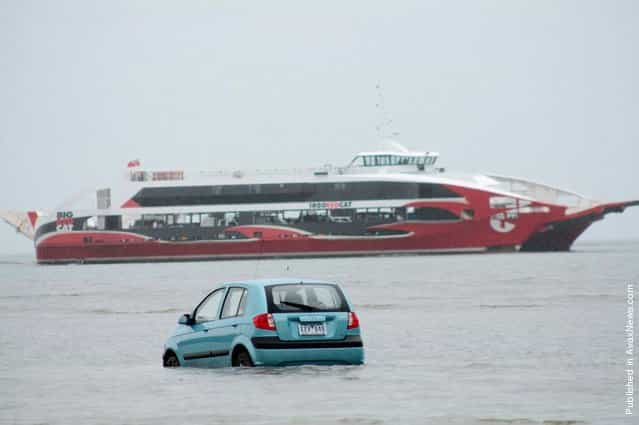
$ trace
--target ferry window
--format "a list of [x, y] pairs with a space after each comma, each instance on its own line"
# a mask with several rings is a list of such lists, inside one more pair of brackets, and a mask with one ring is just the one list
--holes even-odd
[[395, 155], [391, 155], [393, 156], [390, 156], [390, 164], [393, 165], [398, 165], [399, 161], [399, 157]]
[[408, 218], [412, 220], [438, 221], [443, 220], [458, 220], [459, 218], [457, 215], [447, 210], [441, 208], [431, 207], [416, 207], [414, 212], [408, 214]]
[[392, 209], [390, 208], [380, 208], [379, 211], [380, 216], [384, 219], [388, 219], [392, 218]]
[[214, 214], [210, 213], [206, 214], [202, 214], [200, 220], [200, 226], [203, 227], [214, 227], [216, 224], [216, 220]]
[[184, 214], [182, 213], [177, 215], [177, 219], [176, 220], [177, 224], [190, 224], [191, 222], [191, 218], [190, 214]]
[[365, 165], [364, 162], [364, 160], [362, 156], [358, 156], [354, 158], [350, 165], [351, 166], [357, 167], [361, 167]]
[[225, 216], [224, 220], [226, 225], [231, 226], [239, 225], [238, 224], [238, 218], [236, 213], [232, 212], [233, 213], [226, 213]]
[[442, 185], [437, 184], [421, 183], [419, 185], [418, 194], [420, 198], [455, 198], [460, 196], [453, 191]]
[[248, 194], [249, 192], [249, 186], [245, 185], [229, 185], [227, 186], [222, 186], [222, 195], [239, 196], [244, 196]]
[[334, 209], [330, 211], [330, 215], [334, 217], [351, 217], [353, 214], [354, 210], [352, 209], [347, 209], [342, 208], [338, 209]]
[[164, 215], [156, 214], [148, 214], [142, 216], [144, 225], [149, 226], [153, 228], [156, 228], [164, 226], [166, 219]]
[[98, 227], [97, 218], [96, 216], [92, 216], [87, 219], [85, 223], [87, 229], [95, 229]]
[[417, 160], [417, 164], [420, 165], [424, 165], [425, 161], [425, 157], [419, 157]]
[[336, 214], [332, 211], [330, 215], [329, 213], [329, 221], [333, 222], [334, 223], [350, 223], [353, 221], [352, 216], [352, 214]]
[[365, 156], [364, 159], [364, 166], [373, 166], [374, 164], [374, 157], [370, 156]]
[[130, 229], [137, 226], [141, 216], [140, 215], [126, 214], [127, 215], [122, 215], [122, 228], [123, 230]]
[[284, 220], [289, 221], [295, 221], [299, 220], [301, 211], [297, 210], [288, 210], [283, 212], [283, 216]]
[[327, 214], [328, 216], [327, 210], [312, 210], [310, 211], [306, 211], [302, 218], [303, 223], [304, 222], [323, 222], [327, 221]]
[[[225, 187], [221, 194], [217, 195], [213, 193], [217, 191], [216, 187], [209, 186], [159, 187], [141, 189], [134, 198], [142, 207], [192, 205], [212, 205], [266, 203], [339, 201], [369, 200], [374, 199], [408, 199], [418, 197], [425, 198], [445, 198], [458, 197], [460, 196], [442, 185], [432, 184], [420, 184], [408, 182], [366, 181], [367, 182], [331, 183], [306, 183], [268, 184], [260, 185], [259, 193], [249, 193], [249, 185], [237, 185]], [[390, 160], [389, 156], [379, 155], [379, 160], [379, 165], [387, 165]], [[405, 156], [414, 164], [417, 158]], [[258, 190], [253, 184], [253, 192]], [[374, 155], [370, 160], [378, 158]]]

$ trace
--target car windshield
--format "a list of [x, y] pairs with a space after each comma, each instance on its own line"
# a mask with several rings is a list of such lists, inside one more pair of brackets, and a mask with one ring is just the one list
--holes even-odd
[[305, 284], [288, 284], [269, 286], [265, 288], [269, 307], [269, 312], [274, 313], [315, 312], [332, 312], [349, 311], [348, 306], [340, 289], [336, 285], [326, 284]]

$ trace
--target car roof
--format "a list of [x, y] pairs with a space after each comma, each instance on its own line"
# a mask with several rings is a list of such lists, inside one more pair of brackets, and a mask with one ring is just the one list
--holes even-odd
[[332, 282], [324, 281], [316, 279], [302, 278], [270, 278], [268, 279], [260, 279], [248, 280], [229, 282], [219, 285], [221, 286], [225, 286], [229, 285], [240, 284], [248, 286], [259, 287], [263, 287], [273, 285], [289, 284], [306, 283], [323, 284], [327, 284], [336, 285], [336, 282]]

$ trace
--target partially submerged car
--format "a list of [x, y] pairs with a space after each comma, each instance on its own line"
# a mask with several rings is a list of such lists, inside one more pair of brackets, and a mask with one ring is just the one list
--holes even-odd
[[167, 367], [189, 366], [204, 367], [247, 366], [277, 366], [307, 364], [363, 364], [364, 353], [358, 316], [352, 310], [352, 305], [338, 284], [313, 280], [273, 279], [238, 282], [224, 284], [210, 292], [195, 308], [192, 313], [182, 315], [179, 319], [177, 328], [173, 331], [164, 346], [163, 365]]

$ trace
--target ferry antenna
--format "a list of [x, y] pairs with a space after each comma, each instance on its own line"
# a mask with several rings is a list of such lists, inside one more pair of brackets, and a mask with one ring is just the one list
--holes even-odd
[[381, 83], [377, 83], [376, 86], [377, 97], [376, 108], [378, 112], [378, 118], [379, 120], [376, 126], [376, 130], [377, 136], [380, 141], [385, 139], [397, 137], [401, 134], [399, 131], [391, 131], [390, 129], [393, 123], [393, 121], [386, 109], [385, 100]]

